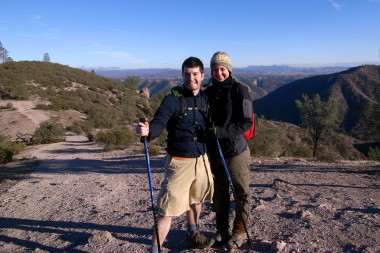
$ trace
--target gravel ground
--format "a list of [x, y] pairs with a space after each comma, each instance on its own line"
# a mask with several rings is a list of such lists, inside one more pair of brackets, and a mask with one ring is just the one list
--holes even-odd
[[[153, 221], [146, 168], [145, 156], [141, 151], [143, 146], [139, 143], [129, 150], [106, 152], [82, 136], [67, 134], [65, 142], [39, 146], [28, 150], [20, 155], [21, 160], [1, 168], [32, 167], [35, 171], [25, 178], [2, 189], [0, 204], [0, 252], [147, 252], [150, 244]], [[300, 159], [283, 158], [275, 160], [252, 159], [250, 181], [251, 179], [252, 218], [248, 228], [252, 245], [245, 243], [238, 252], [380, 252], [380, 164], [372, 162], [344, 162], [333, 164], [308, 161]], [[183, 246], [186, 224], [185, 215], [173, 219], [171, 230], [164, 244], [164, 252], [225, 252], [224, 248], [198, 249], [187, 249]], [[165, 156], [161, 156], [150, 158], [154, 191], [156, 197], [163, 177]], [[201, 230], [211, 237], [214, 231], [214, 213], [210, 211], [210, 205], [205, 203], [201, 217]]]

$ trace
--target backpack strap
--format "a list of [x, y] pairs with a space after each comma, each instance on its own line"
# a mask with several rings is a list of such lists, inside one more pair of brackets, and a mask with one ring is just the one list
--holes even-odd
[[[171, 89], [170, 94], [175, 96], [179, 98], [180, 104], [180, 110], [179, 114], [177, 118], [177, 123], [181, 121], [187, 114], [190, 111], [199, 111], [202, 115], [204, 119], [205, 124], [207, 124], [209, 118], [208, 105], [205, 93], [201, 90], [200, 92], [201, 100], [201, 107], [188, 107], [186, 103], [185, 96], [183, 96], [183, 94], [184, 88], [180, 86], [176, 86]], [[174, 137], [170, 137], [165, 141], [197, 141], [197, 137], [195, 136], [196, 137], [182, 138]]]
[[183, 95], [184, 89], [182, 86], [175, 86], [177, 87], [173, 87], [170, 91], [170, 95], [171, 94], [179, 98], [180, 104], [180, 112], [178, 118], [180, 120], [182, 120], [185, 115], [187, 115], [188, 110], [189, 111], [197, 111], [201, 112], [204, 117], [205, 121], [206, 122], [207, 122], [208, 116], [208, 104], [207, 102], [205, 93], [201, 90], [200, 89], [201, 103], [201, 107], [187, 107], [186, 103], [185, 98]]

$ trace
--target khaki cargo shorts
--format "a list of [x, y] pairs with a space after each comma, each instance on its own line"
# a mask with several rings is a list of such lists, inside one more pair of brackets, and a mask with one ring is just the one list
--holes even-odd
[[214, 190], [213, 178], [207, 154], [206, 154], [196, 158], [185, 158], [168, 156], [165, 165], [165, 175], [158, 198], [158, 205], [159, 213], [164, 216], [178, 216], [190, 209], [189, 208], [190, 204], [193, 204], [208, 201], [212, 202], [212, 198]]

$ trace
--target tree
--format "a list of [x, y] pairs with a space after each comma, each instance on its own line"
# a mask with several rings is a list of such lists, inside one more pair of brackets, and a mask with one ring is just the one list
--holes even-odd
[[302, 94], [303, 102], [299, 100], [295, 100], [296, 106], [299, 111], [302, 126], [308, 129], [309, 133], [312, 138], [313, 144], [313, 158], [317, 155], [318, 144], [321, 139], [322, 135], [327, 133], [332, 130], [336, 129], [338, 125], [337, 123], [338, 117], [338, 108], [335, 102], [330, 99], [326, 101], [321, 100], [319, 94], [315, 94], [311, 100], [306, 94]]
[[43, 57], [43, 62], [50, 62], [50, 58], [48, 53], [45, 53]]
[[125, 82], [125, 87], [130, 88], [128, 89], [138, 90], [140, 81], [140, 78], [136, 76], [131, 76], [126, 79], [125, 78], [124, 84]]
[[7, 50], [3, 47], [1, 41], [0, 43], [0, 63], [6, 62], [10, 60], [12, 60], [8, 55], [8, 50]]

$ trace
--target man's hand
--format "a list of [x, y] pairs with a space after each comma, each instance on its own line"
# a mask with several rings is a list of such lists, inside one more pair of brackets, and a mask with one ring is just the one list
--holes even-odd
[[149, 132], [149, 122], [139, 122], [136, 128], [136, 134], [140, 137], [144, 137], [148, 136]]

